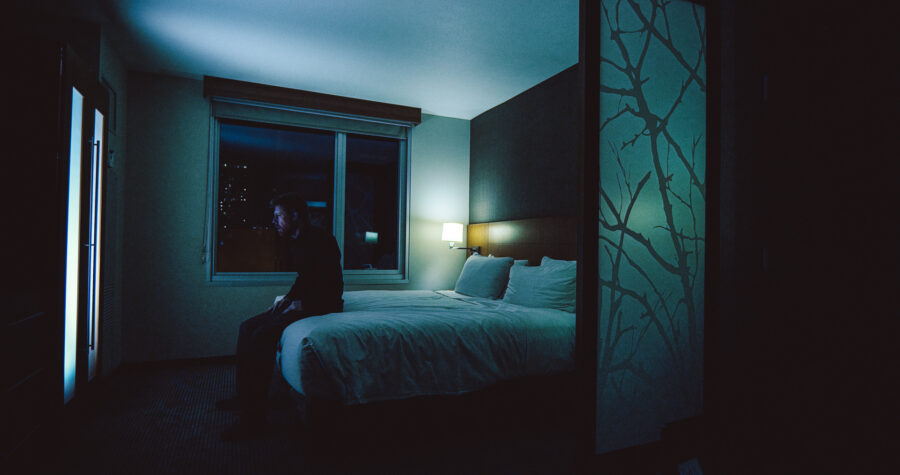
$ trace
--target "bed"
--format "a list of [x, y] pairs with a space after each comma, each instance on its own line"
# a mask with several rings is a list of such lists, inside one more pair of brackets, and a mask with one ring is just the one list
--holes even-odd
[[[469, 254], [454, 290], [354, 291], [344, 292], [344, 312], [302, 319], [286, 327], [278, 348], [277, 362], [283, 377], [298, 400], [305, 422], [334, 426], [336, 414], [368, 407], [395, 407], [399, 401], [400, 412], [408, 415], [410, 408], [425, 401], [455, 401], [481, 398], [477, 405], [485, 406], [482, 396], [498, 388], [512, 388], [511, 393], [537, 394], [549, 387], [560, 387], [559, 378], [569, 379], [574, 370], [575, 336], [575, 270], [574, 257], [575, 218], [545, 218], [469, 225], [469, 246], [479, 246], [481, 254]], [[511, 405], [509, 394], [497, 399], [500, 405]]]
[[343, 313], [308, 318], [294, 323], [285, 330], [280, 345], [279, 361], [283, 377], [297, 393], [306, 397], [333, 400], [349, 405], [422, 396], [455, 395], [483, 389], [498, 382], [570, 371], [574, 370], [575, 313], [549, 308], [534, 308], [507, 303], [502, 300], [468, 296], [452, 291], [414, 291], [357, 291], [344, 293], [345, 308]]

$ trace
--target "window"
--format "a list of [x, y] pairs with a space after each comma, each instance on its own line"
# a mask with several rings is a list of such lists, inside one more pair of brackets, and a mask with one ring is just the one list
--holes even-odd
[[388, 270], [397, 268], [398, 230], [397, 226], [399, 206], [397, 190], [398, 186], [400, 145], [399, 140], [359, 135], [348, 135], [347, 140], [347, 153], [344, 234], [344, 269], [371, 269]]
[[406, 209], [409, 124], [248, 101], [214, 98], [212, 102], [211, 135], [209, 235], [212, 244], [208, 248], [210, 281], [240, 283], [288, 283], [294, 278], [287, 242], [276, 235], [268, 202], [280, 193], [297, 192], [306, 200], [313, 225], [332, 231], [341, 249], [346, 283], [399, 283], [407, 280], [407, 216]]

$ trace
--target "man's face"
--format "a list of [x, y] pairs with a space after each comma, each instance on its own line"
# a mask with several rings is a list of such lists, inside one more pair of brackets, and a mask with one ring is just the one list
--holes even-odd
[[297, 225], [296, 213], [289, 213], [280, 206], [275, 206], [274, 213], [273, 222], [280, 237], [281, 236], [292, 236], [297, 229], [298, 223]]

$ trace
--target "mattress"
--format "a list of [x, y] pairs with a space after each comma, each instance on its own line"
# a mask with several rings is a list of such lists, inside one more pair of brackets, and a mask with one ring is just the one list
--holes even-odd
[[284, 330], [278, 349], [277, 361], [284, 378], [293, 389], [304, 396], [338, 401], [349, 405], [430, 395], [455, 395], [482, 389], [498, 382], [532, 376], [554, 374], [574, 370], [575, 314], [558, 310], [533, 308], [509, 304], [502, 301], [469, 297], [450, 291], [355, 291], [344, 293], [344, 312], [307, 318], [293, 323]]

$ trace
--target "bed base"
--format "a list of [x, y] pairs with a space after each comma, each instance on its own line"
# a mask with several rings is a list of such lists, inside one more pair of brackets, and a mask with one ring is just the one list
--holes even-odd
[[576, 379], [573, 372], [556, 375], [526, 378], [500, 383], [479, 391], [455, 396], [425, 396], [393, 401], [378, 402], [359, 405], [345, 405], [337, 401], [308, 398], [291, 390], [301, 417], [303, 432], [315, 436], [309, 439], [328, 447], [331, 441], [340, 441], [344, 448], [349, 441], [356, 446], [370, 444], [383, 445], [386, 441], [407, 445], [411, 441], [453, 436], [469, 436], [486, 431], [494, 433], [538, 430], [575, 431]]

